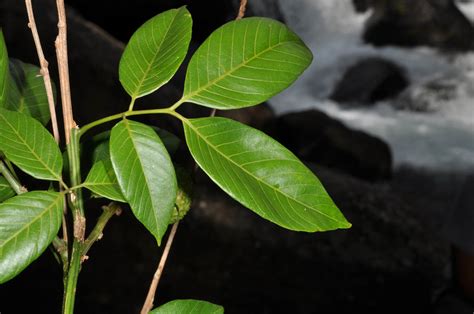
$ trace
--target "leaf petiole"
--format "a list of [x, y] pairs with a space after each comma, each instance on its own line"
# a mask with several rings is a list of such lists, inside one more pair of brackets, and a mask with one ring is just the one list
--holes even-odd
[[3, 161], [1, 159], [0, 162], [0, 175], [1, 173], [10, 185], [17, 195], [27, 192], [27, 189], [23, 186], [21, 184], [10, 171]]
[[132, 111], [128, 111], [109, 116], [97, 120], [85, 125], [80, 129], [79, 133], [79, 137], [80, 137], [93, 128], [105, 123], [120, 119], [125, 117], [141, 115], [154, 114], [168, 114], [173, 116], [181, 120], [185, 119], [185, 118], [173, 110], [182, 104], [182, 99], [173, 105], [167, 108], [159, 109], [152, 109]]

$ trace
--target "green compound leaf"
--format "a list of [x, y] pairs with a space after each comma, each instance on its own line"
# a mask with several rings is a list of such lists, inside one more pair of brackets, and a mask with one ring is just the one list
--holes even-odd
[[305, 166], [287, 149], [267, 135], [257, 130], [229, 119], [215, 117], [184, 120], [184, 125], [187, 144], [194, 158], [199, 165], [225, 192], [245, 206], [264, 218], [290, 230], [311, 232], [318, 231], [326, 231], [341, 228], [347, 228], [351, 226], [340, 212], [327, 193], [320, 182], [309, 169]]
[[127, 92], [133, 99], [152, 93], [171, 79], [178, 69], [185, 57], [190, 43], [192, 30], [192, 19], [190, 14], [184, 6], [179, 9], [175, 9], [167, 11], [156, 16], [148, 21], [135, 32], [127, 46], [121, 59], [119, 67], [119, 73], [120, 81]]
[[7, 180], [2, 176], [0, 176], [0, 203], [14, 196], [15, 196], [15, 192], [11, 187]]
[[267, 18], [247, 18], [226, 24], [211, 34], [193, 56], [187, 70], [184, 93], [182, 101], [196, 103], [207, 107], [225, 110], [252, 106], [267, 100], [292, 84], [309, 65], [312, 60], [312, 54], [298, 36], [281, 23]]
[[167, 151], [160, 138], [151, 127], [134, 121], [124, 120], [113, 127], [110, 138], [110, 152], [112, 164], [120, 187], [124, 197], [130, 205], [135, 216], [155, 236], [159, 245], [171, 218], [177, 194], [177, 183], [174, 168]]
[[17, 275], [30, 264], [39, 257], [52, 241], [61, 226], [61, 222], [64, 205], [64, 195], [56, 192], [40, 191], [33, 191], [11, 198], [0, 205], [0, 284], [5, 282], [11, 279]]
[[174, 300], [163, 305], [151, 311], [150, 314], [187, 314], [191, 313], [196, 314], [223, 314], [225, 309], [221, 306], [210, 303], [205, 301], [193, 300]]
[[113, 200], [126, 203], [117, 180], [110, 158], [98, 161], [94, 164], [87, 177], [83, 185], [88, 189], [100, 196]]
[[9, 75], [8, 66], [8, 55], [6, 45], [3, 34], [3, 33], [0, 29], [0, 108], [4, 108], [7, 100], [8, 95], [7, 91], [8, 91], [7, 87], [8, 83], [8, 73]]
[[[36, 66], [12, 59], [10, 62], [10, 75], [8, 80], [9, 92], [5, 109], [24, 113], [36, 119], [45, 125], [49, 122], [50, 116], [49, 105], [43, 78], [40, 74], [40, 68]], [[55, 90], [53, 84], [53, 92]]]
[[60, 181], [63, 162], [61, 153], [53, 137], [44, 127], [41, 123], [33, 118], [21, 113], [0, 109], [0, 150], [4, 152], [7, 158], [25, 172], [38, 179]]

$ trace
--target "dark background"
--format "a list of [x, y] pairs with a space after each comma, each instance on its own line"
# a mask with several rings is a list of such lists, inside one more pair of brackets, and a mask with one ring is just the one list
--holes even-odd
[[[393, 171], [390, 147], [380, 139], [346, 127], [340, 122], [320, 112], [276, 117], [268, 105], [259, 107], [223, 114], [247, 123], [275, 136], [303, 159], [317, 174], [353, 226], [350, 230], [313, 234], [290, 232], [268, 223], [224, 195], [201, 172], [197, 173], [194, 206], [180, 226], [165, 272], [157, 292], [156, 305], [175, 299], [191, 298], [207, 300], [224, 306], [227, 313], [388, 313], [436, 313], [439, 293], [449, 287], [450, 245], [439, 233], [439, 223], [428, 217], [423, 209], [447, 206], [457, 192], [452, 182], [458, 182], [451, 176], [442, 176], [408, 168]], [[99, 1], [71, 0], [69, 11], [70, 62], [76, 118], [79, 125], [106, 115], [126, 110], [129, 100], [118, 82], [117, 66], [125, 42], [143, 22], [162, 11], [187, 4], [194, 20], [192, 51], [216, 28], [236, 16], [238, 4], [234, 1], [213, 0], [163, 1]], [[111, 220], [104, 233], [104, 238], [93, 247], [83, 267], [79, 281], [76, 308], [76, 313], [137, 313], [141, 307], [161, 253], [154, 240], [126, 208], [122, 215]], [[354, 11], [372, 8], [376, 17], [367, 27], [363, 38], [374, 45], [431, 46], [447, 53], [457, 53], [472, 50], [474, 37], [470, 23], [454, 8], [451, 1], [414, 1], [412, 5], [430, 5], [431, 18], [421, 18], [416, 13], [402, 14], [385, 1], [355, 1]], [[60, 313], [62, 294], [61, 269], [49, 250], [18, 277], [0, 287], [0, 310], [1, 314], [20, 313]], [[22, 0], [1, 0], [1, 22], [11, 56], [35, 64], [36, 57], [28, 30]], [[353, 91], [336, 93], [333, 97], [342, 101], [348, 98], [369, 102], [395, 95], [409, 83], [390, 66], [383, 63], [376, 70], [374, 85]], [[55, 70], [53, 41], [56, 34], [54, 0], [35, 1], [37, 18], [51, 71]], [[184, 66], [171, 84], [138, 105], [145, 107], [154, 104], [168, 105], [180, 97]], [[249, 15], [257, 14], [285, 20], [275, 1], [263, 1], [247, 10]], [[101, 201], [90, 201], [86, 206], [90, 227], [100, 212]], [[147, 122], [167, 127], [180, 135], [176, 122], [149, 117]], [[183, 110], [189, 115], [207, 115], [210, 111], [187, 106]], [[178, 157], [182, 163], [190, 165], [185, 151]], [[378, 9], [387, 14], [382, 18], [376, 14]], [[459, 314], [454, 307], [446, 313]]]

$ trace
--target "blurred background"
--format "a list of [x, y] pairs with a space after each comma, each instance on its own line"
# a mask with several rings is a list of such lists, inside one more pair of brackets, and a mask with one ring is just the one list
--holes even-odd
[[[275, 137], [303, 160], [317, 175], [353, 226], [350, 230], [311, 234], [289, 232], [268, 223], [223, 194], [201, 173], [197, 174], [193, 208], [181, 225], [157, 294], [156, 305], [177, 298], [204, 299], [224, 306], [227, 313], [407, 313], [472, 314], [474, 275], [474, 221], [473, 180], [467, 179], [474, 171], [474, 0], [249, 0], [247, 16], [265, 16], [283, 21], [302, 38], [314, 53], [314, 63], [293, 86], [261, 106], [218, 114], [245, 122]], [[101, 117], [126, 110], [130, 101], [118, 81], [118, 63], [125, 44], [136, 29], [148, 19], [165, 10], [187, 4], [194, 18], [193, 37], [189, 56], [214, 29], [236, 17], [238, 0], [118, 0], [112, 1], [68, 0], [72, 93], [77, 123], [81, 125]], [[94, 246], [82, 271], [78, 288], [77, 313], [138, 313], [161, 253], [153, 240], [126, 209], [123, 215], [112, 220], [105, 231], [103, 240]], [[60, 313], [62, 293], [61, 270], [50, 252], [45, 252], [42, 257], [15, 279], [0, 287], [0, 313]], [[0, 21], [11, 57], [38, 64], [29, 30], [23, 0], [0, 0]], [[57, 18], [53, 0], [35, 0], [34, 4], [39, 28], [52, 73], [56, 67], [54, 48]], [[169, 85], [139, 103], [136, 108], [170, 104], [180, 98], [185, 72], [185, 65]], [[150, 116], [147, 121], [180, 133], [176, 121]], [[91, 221], [100, 214], [101, 201], [90, 201], [87, 211]], [[209, 109], [184, 106], [183, 111], [189, 116], [209, 115]], [[186, 165], [186, 153], [179, 156]]]

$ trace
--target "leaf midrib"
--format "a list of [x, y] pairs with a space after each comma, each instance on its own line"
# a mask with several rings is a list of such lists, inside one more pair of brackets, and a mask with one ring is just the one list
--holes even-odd
[[0, 248], [4, 248], [8, 242], [15, 238], [21, 233], [25, 230], [30, 228], [31, 225], [41, 218], [47, 213], [49, 213], [54, 206], [57, 202], [57, 201], [61, 199], [62, 195], [63, 194], [58, 194], [58, 198], [57, 196], [50, 205], [44, 209], [44, 211], [29, 223], [25, 225], [21, 229], [5, 240], [3, 245], [0, 246]]
[[346, 223], [336, 219], [320, 211], [312, 206], [306, 204], [285, 193], [278, 189], [276, 189], [271, 185], [255, 176], [244, 168], [242, 167], [219, 150], [199, 132], [197, 128], [195, 128], [189, 120], [183, 120], [190, 128], [194, 130], [194, 132], [200, 136], [202, 140], [206, 142], [216, 152], [227, 160], [232, 164], [236, 166], [257, 181], [261, 183], [282, 195], [303, 206], [306, 208], [312, 209], [319, 214], [333, 221], [340, 223]]
[[[152, 209], [153, 217], [155, 221], [156, 227], [160, 226], [158, 219], [155, 214], [154, 202], [153, 202], [150, 190], [150, 185], [145, 174], [142, 161], [139, 154], [134, 140], [133, 141], [132, 131], [130, 127], [130, 123], [127, 119], [123, 119], [125, 128], [127, 131], [131, 142], [134, 149], [136, 153], [137, 158], [139, 161], [140, 168], [141, 168], [145, 183], [150, 199], [150, 201]], [[143, 210], [142, 213], [143, 215]]]
[[221, 81], [227, 77], [248, 64], [255, 59], [259, 57], [265, 53], [276, 48], [281, 45], [291, 42], [293, 42], [290, 40], [286, 40], [288, 41], [283, 41], [273, 46], [271, 46], [258, 53], [249, 59], [245, 60], [244, 61], [244, 62], [238, 65], [234, 68], [226, 72], [214, 79], [210, 81], [202, 87], [191, 93], [187, 95], [184, 95], [181, 101], [181, 102], [185, 102], [189, 100], [193, 97], [197, 95], [211, 86]]
[[37, 161], [39, 161], [53, 176], [57, 181], [61, 181], [60, 177], [56, 175], [52, 169], [45, 163], [42, 160], [39, 155], [36, 154], [36, 153], [20, 135], [17, 131], [13, 126], [7, 119], [5, 119], [4, 115], [0, 114], [0, 115], [4, 121], [5, 120], [6, 122], [17, 136], [22, 142], [30, 151], [35, 158], [36, 156]]
[[163, 44], [172, 26], [175, 22], [181, 10], [178, 10], [174, 16], [165, 33], [161, 41], [155, 54], [154, 54], [152, 59], [150, 63], [149, 62], [142, 78], [140, 80], [135, 91], [132, 96], [132, 98], [137, 98], [139, 97], [139, 93], [142, 87], [143, 87], [143, 83], [151, 70], [152, 66], [158, 57], [158, 56], [162, 49]]

